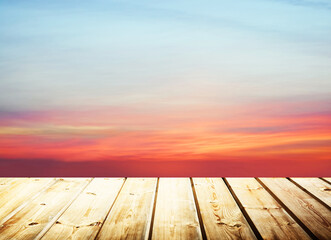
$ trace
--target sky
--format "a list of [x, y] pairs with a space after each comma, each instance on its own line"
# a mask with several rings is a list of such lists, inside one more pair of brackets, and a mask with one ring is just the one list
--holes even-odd
[[[249, 176], [276, 175], [331, 175], [325, 170], [331, 166], [331, 2], [327, 0], [309, 0], [161, 1], [142, 0], [138, 1], [74, 0], [40, 1], [0, 0], [0, 157], [1, 175], [10, 175], [19, 170], [21, 175], [36, 174], [27, 166], [61, 164], [68, 175], [83, 175], [87, 168], [100, 169], [100, 162], [107, 171], [100, 175], [199, 175], [199, 169], [204, 168], [204, 174], [216, 174], [211, 166], [232, 166], [219, 171], [219, 176], [245, 174]], [[128, 166], [144, 165], [144, 171], [139, 168], [128, 171]], [[127, 164], [114, 171], [109, 164]], [[46, 167], [42, 174], [56, 174], [60, 172], [52, 172]], [[163, 163], [167, 171], [156, 171]], [[73, 163], [86, 167], [73, 167]], [[234, 166], [241, 166], [241, 172]], [[194, 171], [192, 165], [198, 164]]]

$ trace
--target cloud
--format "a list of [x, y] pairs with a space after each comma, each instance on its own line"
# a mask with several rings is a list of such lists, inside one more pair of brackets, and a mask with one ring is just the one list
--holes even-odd
[[[235, 106], [204, 108], [198, 106], [185, 109], [150, 109], [142, 107], [130, 108], [102, 107], [98, 109], [80, 110], [54, 110], [35, 112], [19, 112], [13, 113], [1, 112], [0, 117], [2, 123], [0, 129], [0, 158], [19, 158], [40, 159], [49, 158], [64, 161], [98, 161], [110, 159], [120, 159], [166, 161], [186, 160], [190, 161], [199, 159], [204, 160], [232, 158], [245, 159], [249, 156], [252, 158], [262, 156], [283, 156], [279, 159], [285, 159], [295, 155], [301, 157], [309, 156], [316, 159], [325, 159], [331, 152], [326, 148], [330, 143], [331, 112], [325, 111], [328, 106], [324, 101], [293, 100], [289, 102], [279, 101], [259, 103], [249, 103]], [[308, 143], [311, 147], [307, 148]]]

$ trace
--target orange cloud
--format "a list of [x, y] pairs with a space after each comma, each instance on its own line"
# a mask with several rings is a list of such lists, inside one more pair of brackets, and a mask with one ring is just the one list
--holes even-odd
[[218, 111], [200, 108], [182, 109], [153, 111], [134, 109], [105, 108], [96, 110], [82, 111], [61, 111], [27, 112], [2, 115], [0, 131], [0, 158], [7, 159], [52, 159], [64, 161], [117, 160], [125, 159], [130, 160], [175, 161], [205, 160], [222, 160], [231, 159], [247, 161], [254, 159], [276, 159], [280, 161], [294, 158], [305, 160], [330, 160], [331, 152], [331, 112], [315, 112], [306, 110], [302, 112], [294, 112], [290, 109], [297, 108], [298, 104], [287, 105], [281, 104], [276, 113], [264, 112], [260, 110], [275, 107], [275, 102], [269, 106], [261, 104], [254, 107], [249, 105], [237, 106], [233, 111], [225, 112], [225, 108]]

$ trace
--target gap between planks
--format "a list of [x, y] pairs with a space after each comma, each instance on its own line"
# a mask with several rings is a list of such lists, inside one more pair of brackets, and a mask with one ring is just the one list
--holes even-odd
[[[6, 214], [5, 213], [5, 217], [0, 220], [0, 226], [12, 217], [22, 209], [44, 192], [58, 181], [58, 179], [50, 179], [40, 188], [30, 190], [32, 189], [29, 190], [32, 191], [32, 195], [29, 199], [25, 200], [26, 198], [25, 196], [21, 196], [25, 198], [23, 199], [16, 204], [12, 205], [12, 208], [8, 210], [10, 211]], [[1, 207], [5, 210], [6, 210], [4, 206]], [[15, 195], [16, 197], [18, 196], [16, 195]], [[18, 198], [14, 199], [17, 200], [17, 199]]]
[[82, 187], [76, 194], [72, 199], [70, 199], [68, 203], [59, 211], [57, 215], [54, 216], [54, 217], [43, 229], [35, 238], [35, 240], [38, 240], [42, 238], [45, 234], [54, 224], [61, 216], [78, 197], [91, 182], [94, 179], [90, 179], [86, 184], [82, 186]]
[[330, 210], [322, 204], [309, 194], [308, 194], [292, 182], [285, 178], [260, 178], [262, 179], [257, 179], [260, 183], [279, 203], [296, 221], [307, 233], [311, 238], [316, 239], [330, 239], [330, 227], [331, 219]]
[[303, 191], [312, 197], [323, 205], [330, 211], [331, 211], [331, 206], [330, 208], [331, 202], [331, 195], [329, 191], [331, 190], [330, 186], [329, 185], [331, 184], [326, 183], [322, 180], [318, 178], [286, 178], [290, 181]]
[[[300, 219], [297, 215], [297, 213], [292, 211], [266, 184], [257, 177], [256, 180], [270, 195], [295, 221], [312, 239], [318, 239]], [[258, 239], [262, 239], [262, 236], [244, 207], [241, 200], [232, 188], [232, 184], [228, 182], [227, 178], [219, 178], [224, 182], [231, 195], [240, 209], [255, 235]], [[193, 196], [193, 202], [197, 216], [202, 239], [207, 239], [206, 232], [204, 225], [204, 220], [201, 214], [201, 210], [199, 201], [193, 179], [189, 177], [190, 185], [190, 190]], [[55, 223], [79, 196], [86, 189], [93, 179], [91, 179], [61, 210], [42, 230], [36, 237], [35, 239], [41, 239]], [[149, 214], [150, 218], [146, 236], [148, 240], [152, 239], [155, 223], [155, 215], [157, 210], [157, 206], [159, 193], [159, 178], [157, 178], [156, 185], [152, 202], [151, 213]], [[322, 204], [330, 210], [330, 206], [326, 204], [314, 194], [296, 181], [288, 178], [287, 180], [296, 188], [313, 198], [321, 204]], [[25, 202], [8, 215], [6, 217], [7, 221], [12, 214], [13, 216], [42, 193], [48, 189], [54, 183], [48, 183], [41, 191]], [[124, 179], [123, 183], [108, 211], [96, 235], [95, 239], [97, 239], [103, 227], [106, 220], [109, 216], [115, 203], [118, 201], [118, 197], [127, 181], [127, 179]], [[328, 180], [319, 178], [326, 183], [330, 184]], [[9, 182], [13, 180], [8, 180]]]

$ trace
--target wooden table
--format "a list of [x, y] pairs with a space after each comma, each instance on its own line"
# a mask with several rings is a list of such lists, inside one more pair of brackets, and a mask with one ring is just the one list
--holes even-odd
[[325, 178], [139, 178], [0, 178], [0, 239], [138, 239], [331, 239], [331, 178]]

